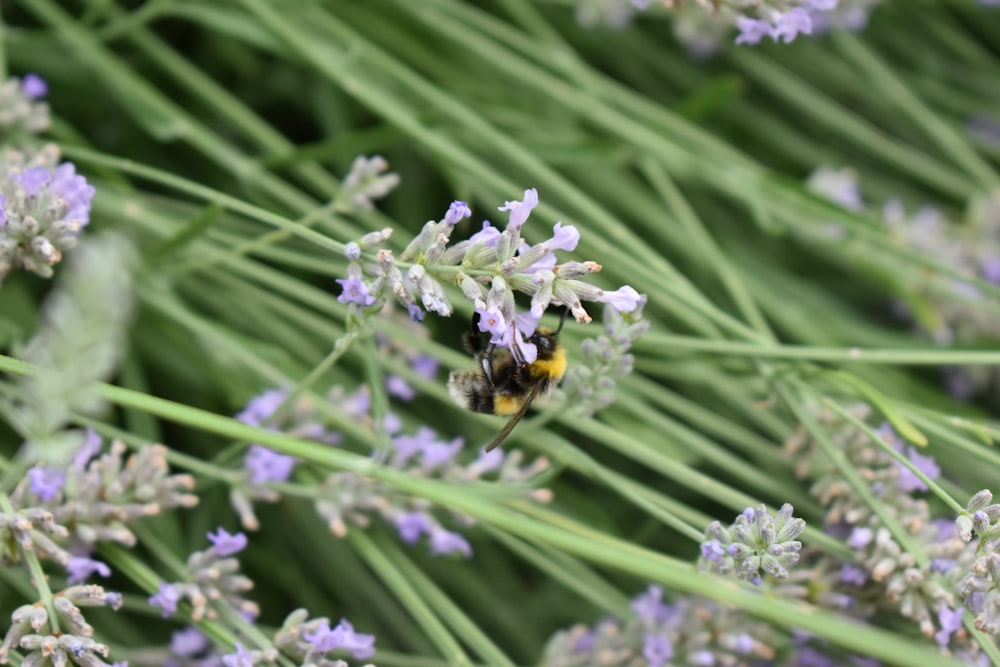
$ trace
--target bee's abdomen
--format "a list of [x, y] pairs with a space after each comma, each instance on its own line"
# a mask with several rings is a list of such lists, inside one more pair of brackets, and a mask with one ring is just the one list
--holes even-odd
[[483, 375], [475, 372], [459, 371], [454, 371], [450, 374], [448, 385], [450, 395], [457, 404], [471, 411], [489, 414], [494, 414], [494, 392], [493, 388]]

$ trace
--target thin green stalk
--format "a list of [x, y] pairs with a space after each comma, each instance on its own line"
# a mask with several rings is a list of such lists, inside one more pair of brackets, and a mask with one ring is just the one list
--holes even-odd
[[792, 380], [776, 382], [776, 389], [783, 402], [803, 425], [826, 457], [837, 469], [854, 491], [874, 513], [904, 551], [911, 554], [920, 565], [928, 565], [929, 558], [895, 516], [891, 514], [875, 495], [822, 426], [816, 421], [803, 401], [804, 396], [809, 395], [823, 403], [822, 398], [801, 382]]
[[660, 164], [647, 156], [640, 161], [643, 172], [672, 211], [675, 217], [686, 229], [690, 238], [701, 247], [702, 251], [709, 260], [709, 264], [718, 274], [720, 280], [746, 321], [762, 334], [762, 340], [775, 341], [772, 330], [746, 287], [744, 279], [738, 275], [733, 266], [723, 255], [715, 241], [699, 217], [687, 202], [679, 189]]
[[384, 538], [374, 541], [377, 548], [386, 558], [394, 563], [399, 572], [413, 587], [417, 593], [440, 618], [451, 627], [469, 648], [476, 652], [485, 663], [499, 667], [516, 667], [505, 654], [476, 624], [457, 604], [453, 601], [391, 540]]
[[386, 586], [390, 588], [401, 603], [408, 608], [410, 614], [436, 646], [448, 663], [463, 667], [470, 667], [472, 663], [457, 640], [399, 567], [378, 545], [361, 530], [353, 530], [348, 533], [347, 538], [352, 546], [378, 575]]
[[825, 400], [824, 406], [831, 409], [842, 418], [863, 432], [887, 454], [899, 463], [908, 469], [927, 486], [929, 490], [946, 504], [958, 515], [964, 512], [964, 507], [956, 501], [935, 482], [916, 466], [908, 458], [897, 451], [867, 424], [856, 418], [832, 400]]
[[947, 365], [1000, 365], [1000, 352], [981, 350], [958, 350], [934, 348], [896, 349], [867, 349], [855, 347], [839, 348], [832, 347], [779, 345], [708, 339], [674, 335], [651, 331], [635, 342], [634, 347], [638, 353], [650, 353], [659, 350], [669, 350], [673, 353], [684, 351], [708, 353], [727, 356], [822, 362], [942, 366]]
[[849, 109], [827, 97], [781, 66], [750, 50], [744, 50], [732, 63], [778, 94], [788, 104], [803, 111], [812, 119], [873, 155], [888, 163], [894, 169], [914, 177], [929, 186], [962, 200], [968, 199], [977, 189], [958, 173], [941, 165], [931, 157], [884, 134]]
[[977, 181], [977, 187], [984, 191], [989, 191], [1000, 185], [1000, 179], [995, 170], [978, 156], [970, 147], [966, 139], [940, 120], [938, 116], [926, 107], [920, 98], [914, 95], [906, 84], [855, 36], [842, 32], [834, 33], [834, 41], [841, 53], [849, 58], [866, 73], [876, 87], [883, 92], [883, 99], [891, 101], [899, 113], [909, 116], [943, 152]]
[[[60, 631], [59, 617], [55, 612], [52, 592], [48, 584], [48, 578], [41, 565], [38, 555], [30, 545], [25, 546], [19, 544], [15, 547], [20, 554], [22, 560], [27, 567], [30, 574], [31, 583], [38, 595], [38, 600], [45, 608], [52, 634], [59, 635]], [[17, 515], [9, 496], [5, 493], [0, 492], [0, 512], [7, 517], [7, 521], [13, 523]]]

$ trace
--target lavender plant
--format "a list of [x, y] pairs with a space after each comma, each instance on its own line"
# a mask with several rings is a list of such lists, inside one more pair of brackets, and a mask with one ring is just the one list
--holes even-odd
[[[909, 246], [878, 276], [858, 270], [844, 290], [822, 291], [828, 277], [774, 230], [818, 208], [793, 184], [800, 166], [830, 161], [880, 167], [876, 185], [886, 192], [932, 191], [946, 211], [996, 182], [996, 143], [989, 135], [996, 66], [989, 0], [919, 4], [863, 0], [502, 2], [276, 3], [99, 3], [16, 0], [3, 10], [0, 67], [39, 68], [52, 85], [32, 74], [0, 85], [0, 529], [7, 568], [0, 570], [1, 663], [36, 665], [284, 665], [535, 664], [547, 633], [583, 614], [567, 591], [619, 616], [556, 634], [541, 664], [785, 666], [985, 664], [996, 661], [997, 510], [987, 490], [961, 508], [948, 494], [973, 495], [964, 471], [995, 468], [988, 405], [955, 407], [903, 364], [883, 373], [867, 363], [975, 363], [992, 375], [992, 293], [926, 271], [915, 252], [992, 283], [990, 198], [969, 210], [970, 231], [959, 245], [945, 216], [889, 208], [888, 242]], [[448, 400], [436, 365], [470, 364], [454, 335], [473, 312], [497, 353], [532, 363], [531, 335], [555, 306], [583, 324], [594, 314], [600, 303], [604, 326], [576, 349], [587, 328], [569, 325], [560, 333], [570, 362], [553, 410], [559, 433], [535, 431], [553, 460], [468, 452], [465, 414]], [[796, 425], [759, 402], [768, 387], [815, 387], [814, 358], [864, 378], [886, 415], [901, 407], [928, 423], [929, 450], [912, 447], [864, 411], [817, 411], [785, 452], [774, 451]], [[935, 349], [861, 314], [850, 297], [895, 282], [927, 340], [982, 350]], [[559, 207], [551, 233], [531, 232], [544, 213], [534, 188], [501, 208], [504, 220], [467, 231], [474, 206], [456, 201], [440, 219], [410, 228], [449, 197], [487, 202], [527, 181]], [[574, 26], [573, 9], [622, 24], [640, 12], [661, 11], [691, 51], [732, 55], [698, 67], [657, 39], [652, 21], [611, 35]], [[731, 524], [698, 525], [705, 509], [748, 497], [789, 498], [810, 519], [808, 529], [786, 509], [749, 508]], [[818, 256], [848, 257], [855, 237], [833, 226]], [[253, 537], [212, 530], [208, 549], [184, 539], [235, 520]], [[804, 39], [836, 26], [858, 29], [871, 24], [858, 38]], [[629, 607], [620, 582], [652, 582]], [[702, 542], [701, 569], [673, 558]], [[83, 584], [96, 576], [114, 582], [121, 595]], [[988, 121], [967, 137], [962, 124], [977, 114]], [[115, 436], [106, 453], [87, 426]], [[867, 212], [857, 187], [840, 201]], [[596, 262], [571, 257], [582, 238]], [[472, 525], [487, 527], [489, 550]]]
[[695, 56], [706, 56], [718, 51], [727, 35], [736, 29], [735, 43], [739, 45], [755, 45], [767, 37], [776, 42], [790, 43], [800, 35], [820, 34], [834, 28], [862, 29], [867, 25], [869, 14], [880, 0], [771, 0], [764, 2], [753, 0], [665, 0], [661, 3], [650, 0], [580, 0], [577, 11], [578, 20], [585, 25], [602, 24], [619, 28], [628, 25], [636, 15], [659, 5], [673, 13], [674, 34]]
[[[531, 246], [521, 238], [521, 229], [538, 203], [537, 190], [525, 190], [523, 201], [508, 201], [498, 210], [510, 212], [509, 221], [503, 233], [488, 221], [483, 222], [482, 229], [464, 241], [449, 245], [451, 235], [457, 223], [472, 214], [466, 202], [453, 201], [442, 220], [428, 222], [400, 255], [397, 263], [390, 251], [384, 248], [377, 250], [375, 265], [362, 263], [362, 251], [379, 246], [388, 238], [389, 230], [368, 234], [358, 242], [348, 244], [344, 254], [349, 259], [348, 278], [339, 280], [342, 290], [339, 300], [350, 305], [358, 314], [379, 312], [391, 294], [405, 307], [416, 322], [424, 318], [424, 309], [445, 317], [452, 315], [452, 306], [443, 286], [450, 282], [457, 283], [481, 317], [480, 330], [491, 334], [490, 344], [509, 348], [514, 356], [530, 364], [537, 356], [536, 346], [526, 341], [549, 306], [566, 306], [578, 322], [589, 322], [591, 318], [581, 301], [590, 301], [610, 304], [620, 312], [631, 312], [638, 306], [640, 297], [634, 288], [627, 285], [613, 291], [606, 291], [586, 282], [582, 278], [601, 269], [596, 262], [568, 262], [557, 264], [555, 250], [573, 251], [581, 236], [575, 227], [556, 222], [551, 239]], [[514, 295], [517, 291], [532, 297], [528, 313], [516, 314]], [[405, 278], [400, 267], [407, 268]]]
[[[837, 468], [820, 451], [805, 428], [785, 444], [785, 452], [799, 463], [798, 473], [813, 479], [812, 491], [824, 506], [826, 531], [842, 540], [854, 551], [854, 559], [846, 562], [814, 552], [803, 554], [804, 563], [819, 575], [798, 583], [799, 589], [786, 589], [787, 594], [808, 596], [815, 602], [835, 605], [848, 614], [871, 619], [878, 610], [890, 610], [916, 623], [924, 637], [934, 640], [940, 648], [977, 665], [982, 659], [981, 648], [962, 626], [962, 612], [958, 600], [967, 598], [972, 590], [966, 584], [976, 549], [968, 545], [973, 516], [982, 530], [986, 530], [993, 510], [983, 511], [991, 501], [987, 492], [975, 497], [956, 524], [946, 518], [934, 518], [926, 500], [919, 495], [929, 489], [924, 479], [935, 480], [941, 472], [933, 458], [904, 443], [888, 424], [881, 424], [875, 433], [884, 444], [875, 443], [869, 435], [833, 412], [817, 411], [816, 418], [829, 431], [832, 442], [840, 449], [881, 506], [877, 513], [861, 492], [843, 479]], [[849, 410], [851, 417], [862, 421], [871, 417], [871, 407], [860, 403]], [[897, 451], [910, 465], [904, 465], [889, 450]], [[975, 623], [989, 628], [985, 615]]]
[[[979, 205], [972, 208], [968, 219], [961, 223], [949, 219], [940, 209], [926, 205], [909, 214], [900, 199], [890, 199], [881, 207], [881, 216], [893, 241], [917, 252], [931, 255], [938, 261], [962, 273], [996, 284], [1000, 281], [1000, 191], [981, 197]], [[921, 332], [940, 345], [977, 345], [1000, 338], [1000, 321], [994, 308], [988, 306], [980, 290], [970, 283], [950, 277], [899, 280], [900, 302], [896, 304], [896, 311], [912, 320]], [[848, 169], [819, 168], [809, 178], [809, 188], [849, 210], [872, 212], [863, 200], [856, 174]], [[966, 366], [945, 368], [945, 381], [954, 396], [967, 399], [993, 386], [996, 381], [995, 368], [990, 366]], [[833, 225], [827, 231], [836, 238], [840, 233], [839, 226]]]
[[[435, 505], [376, 480], [351, 472], [330, 472], [316, 490], [315, 509], [333, 534], [343, 538], [350, 522], [363, 528], [369, 526], [372, 515], [376, 515], [397, 529], [404, 542], [415, 544], [426, 534], [432, 555], [458, 553], [468, 558], [472, 555], [471, 546], [461, 534], [444, 527], [447, 522]], [[516, 451], [506, 455], [498, 450], [481, 454], [469, 463], [459, 463], [465, 441], [460, 436], [445, 442], [431, 427], [419, 426], [414, 433], [406, 433], [398, 419], [390, 413], [384, 420], [384, 427], [391, 440], [392, 450], [385, 465], [417, 477], [441, 479], [457, 484], [469, 484], [495, 472], [497, 482], [512, 485], [524, 484], [545, 470], [549, 463], [542, 457], [529, 464], [522, 464], [522, 455]], [[257, 529], [259, 523], [252, 509], [252, 500], [275, 502], [282, 496], [270, 483], [289, 480], [295, 466], [295, 459], [256, 444], [251, 445], [244, 460], [245, 482], [232, 486], [231, 501], [246, 529]], [[334, 445], [341, 443], [341, 436], [324, 425], [319, 411], [306, 400], [297, 401], [290, 414], [282, 418], [272, 419], [286, 396], [284, 391], [272, 389], [253, 399], [237, 418], [254, 426], [268, 422], [288, 433]], [[367, 387], [346, 395], [341, 387], [333, 387], [329, 400], [358, 421], [372, 423]], [[413, 393], [395, 377], [387, 377], [387, 390], [401, 400], [413, 399]], [[552, 497], [548, 490], [525, 488], [525, 497], [545, 502]], [[450, 520], [464, 526], [474, 523], [470, 516], [454, 515]], [[415, 360], [427, 372], [432, 370], [421, 356]]]
[[788, 567], [798, 562], [802, 544], [797, 540], [805, 528], [805, 520], [792, 517], [793, 507], [786, 503], [773, 518], [763, 504], [755, 508], [748, 508], [738, 516], [731, 526], [725, 527], [718, 521], [713, 522], [705, 529], [706, 539], [701, 545], [701, 557], [698, 564], [702, 570], [726, 574], [733, 573], [737, 577], [759, 586], [762, 581], [760, 570], [778, 579], [788, 578]]

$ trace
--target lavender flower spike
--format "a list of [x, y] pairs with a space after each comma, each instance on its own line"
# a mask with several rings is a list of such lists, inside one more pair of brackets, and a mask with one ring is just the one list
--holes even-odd
[[780, 580], [788, 577], [787, 567], [798, 561], [802, 544], [796, 540], [805, 528], [805, 520], [792, 517], [793, 507], [786, 503], [774, 517], [769, 514], [765, 505], [747, 509], [737, 517], [733, 525], [727, 528], [715, 521], [706, 528], [706, 541], [702, 543], [702, 556], [699, 562], [699, 569], [722, 573], [735, 572], [736, 577], [760, 585], [762, 580], [760, 570]]
[[77, 175], [73, 164], [27, 166], [0, 162], [0, 279], [13, 268], [23, 268], [48, 278], [53, 274], [52, 266], [60, 261], [64, 251], [75, 246], [80, 233], [89, 222], [89, 214], [94, 191], [83, 176]]

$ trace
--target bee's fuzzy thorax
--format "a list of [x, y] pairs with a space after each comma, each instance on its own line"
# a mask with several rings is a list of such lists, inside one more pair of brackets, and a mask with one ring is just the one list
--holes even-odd
[[567, 360], [565, 349], [557, 345], [550, 355], [539, 359], [529, 365], [532, 376], [539, 379], [547, 379], [555, 384], [562, 379], [565, 374], [567, 367]]

